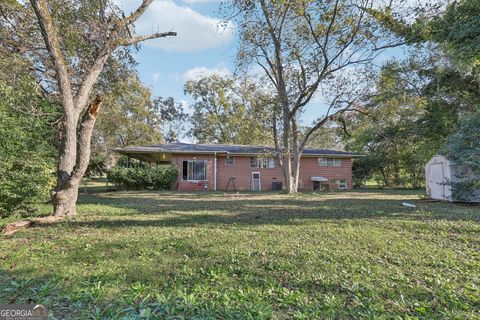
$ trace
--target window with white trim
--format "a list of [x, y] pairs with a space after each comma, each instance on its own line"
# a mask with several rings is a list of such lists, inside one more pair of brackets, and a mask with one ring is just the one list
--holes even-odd
[[234, 157], [230, 156], [227, 156], [225, 159], [225, 165], [234, 165]]
[[318, 158], [318, 162], [319, 166], [342, 166], [342, 159], [334, 158]]
[[188, 161], [183, 161], [183, 180], [192, 181], [203, 181], [207, 180], [207, 160], [190, 160]]
[[275, 159], [273, 158], [265, 158], [251, 157], [250, 160], [250, 164], [251, 168], [275, 168]]
[[337, 188], [341, 190], [346, 190], [347, 188], [347, 181], [344, 179], [336, 179], [332, 181], [335, 185], [336, 183]]

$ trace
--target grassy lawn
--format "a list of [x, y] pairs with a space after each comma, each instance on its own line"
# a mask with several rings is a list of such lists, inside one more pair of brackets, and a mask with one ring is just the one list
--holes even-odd
[[31, 301], [47, 304], [56, 318], [85, 319], [348, 319], [356, 318], [409, 319], [480, 319], [480, 207], [439, 203], [419, 203], [417, 208], [404, 208], [400, 202], [417, 200], [420, 193], [413, 191], [366, 191], [322, 194], [307, 193], [294, 196], [271, 193], [226, 196], [220, 193], [149, 193], [135, 192], [99, 193], [80, 197], [79, 216], [75, 219], [18, 232], [11, 238], [0, 238], [0, 303], [14, 303]]
[[82, 179], [82, 182], [79, 188], [79, 194], [95, 193], [112, 191], [116, 190], [112, 182], [108, 183], [107, 178], [101, 177], [92, 177], [94, 178], [90, 178], [86, 179], [86, 178]]

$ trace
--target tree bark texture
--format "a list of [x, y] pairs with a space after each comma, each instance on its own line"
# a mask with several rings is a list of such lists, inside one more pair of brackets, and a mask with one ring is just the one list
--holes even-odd
[[[70, 171], [64, 171], [59, 169], [58, 174], [58, 183], [56, 188], [52, 193], [52, 198], [55, 216], [76, 215], [76, 203], [78, 196], [78, 188], [88, 166], [90, 155], [90, 150], [91, 138], [94, 126], [101, 102], [101, 98], [97, 97], [85, 113], [82, 120], [78, 136], [78, 140], [75, 140], [75, 145], [69, 144], [67, 148], [63, 148], [60, 155], [59, 168], [62, 165], [70, 167], [72, 159], [76, 159], [76, 162]], [[68, 128], [66, 130], [76, 130], [76, 126]], [[64, 164], [61, 160], [65, 160]], [[76, 149], [78, 146], [78, 152]]]

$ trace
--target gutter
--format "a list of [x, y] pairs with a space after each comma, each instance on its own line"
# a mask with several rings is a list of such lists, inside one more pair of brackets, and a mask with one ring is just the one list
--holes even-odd
[[148, 154], [155, 153], [159, 153], [180, 154], [209, 154], [222, 153], [229, 154], [229, 152], [224, 152], [214, 151], [216, 152], [210, 151], [194, 151], [196, 152], [188, 151], [178, 151], [158, 150], [151, 150], [153, 149], [147, 150], [127, 150], [120, 148], [116, 148], [112, 150], [119, 153], [150, 153]]
[[[227, 154], [233, 156], [257, 156], [263, 153], [234, 153], [226, 151], [180, 151], [146, 150], [131, 150], [117, 149], [113, 149], [115, 152], [127, 154], [131, 154], [138, 153], [136, 154], [149, 153], [160, 153], [183, 154]], [[356, 154], [351, 155], [347, 154], [302, 154], [302, 157], [327, 157], [350, 158], [363, 157], [366, 155]]]

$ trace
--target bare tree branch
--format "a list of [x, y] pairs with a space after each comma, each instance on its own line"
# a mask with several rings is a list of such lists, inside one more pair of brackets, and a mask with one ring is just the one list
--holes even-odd
[[90, 93], [96, 81], [113, 49], [110, 45], [106, 45], [99, 53], [95, 61], [91, 67], [90, 67], [89, 71], [83, 80], [79, 89], [75, 97], [75, 106], [79, 115], [84, 108], [87, 103]]
[[137, 36], [127, 39], [125, 39], [119, 42], [119, 45], [124, 46], [132, 45], [140, 42], [148, 40], [153, 39], [171, 36], [175, 36], [178, 34], [175, 32], [162, 32], [160, 33], [156, 33], [148, 35]]
[[114, 29], [118, 30], [129, 25], [130, 25], [136, 21], [145, 11], [150, 5], [153, 1], [154, 0], [143, 0], [142, 4], [132, 13], [127, 17], [118, 21], [115, 25]]
[[53, 19], [49, 12], [48, 6], [45, 0], [31, 0], [31, 3], [38, 20], [43, 37], [45, 40], [46, 46], [56, 71], [60, 88], [62, 95], [63, 105], [68, 108], [73, 102], [73, 94], [71, 88], [71, 83], [69, 78], [68, 69], [63, 56], [60, 45], [58, 34], [53, 22]]
[[94, 84], [110, 55], [118, 46], [128, 46], [146, 40], [170, 36], [176, 36], [177, 32], [167, 32], [151, 34], [151, 35], [138, 36], [127, 39], [123, 39], [115, 40], [118, 36], [118, 29], [122, 27], [126, 27], [137, 20], [140, 15], [145, 11], [147, 7], [151, 4], [152, 0], [144, 0], [142, 4], [133, 14], [126, 18], [122, 19], [120, 23], [116, 25], [103, 49], [99, 53], [89, 72], [84, 79], [75, 97], [75, 103], [78, 113], [81, 113], [87, 103], [89, 96]]

